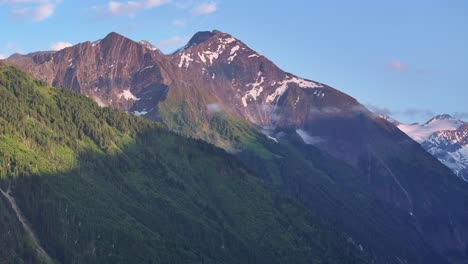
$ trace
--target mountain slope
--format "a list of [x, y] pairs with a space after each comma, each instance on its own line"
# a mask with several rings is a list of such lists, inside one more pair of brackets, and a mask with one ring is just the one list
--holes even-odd
[[447, 114], [434, 117], [423, 125], [417, 124], [408, 125], [400, 124], [398, 126], [401, 130], [420, 143], [422, 147], [448, 167], [458, 176], [468, 182], [468, 127], [466, 122], [454, 118]]
[[[47, 80], [50, 84], [75, 89], [79, 86], [81, 92], [100, 101], [159, 122], [173, 131], [213, 143], [233, 153], [249, 168], [279, 191], [298, 201], [315, 217], [331, 223], [380, 263], [445, 263], [468, 259], [468, 212], [462, 208], [468, 200], [466, 188], [460, 180], [394, 125], [374, 115], [352, 97], [322, 83], [304, 79], [283, 71], [240, 41], [225, 33], [214, 31], [197, 33], [186, 46], [173, 54], [165, 55], [154, 51], [114, 33], [95, 44], [95, 49], [83, 49], [81, 44], [53, 53], [41, 61], [42, 55], [31, 55], [9, 59], [7, 63], [16, 65], [39, 78], [44, 71], [52, 76]], [[125, 69], [114, 74], [107, 74], [109, 66], [91, 61], [97, 56], [117, 63], [112, 68]], [[66, 54], [79, 54], [77, 61], [86, 60], [86, 64], [70, 64], [71, 56]], [[86, 75], [90, 69], [101, 74], [94, 76]], [[56, 69], [68, 69], [70, 77]], [[97, 47], [108, 42], [109, 49]], [[64, 82], [70, 78], [80, 85]]]
[[438, 131], [431, 135], [426, 141], [422, 142], [422, 145], [426, 150], [437, 158], [448, 167], [454, 171], [456, 175], [468, 182], [468, 124], [464, 124], [455, 130], [447, 131], [449, 130]]
[[[14, 199], [46, 252], [55, 262], [63, 263], [307, 263], [311, 261], [333, 263], [364, 263], [368, 261], [359, 248], [346, 240], [346, 235], [333, 229], [320, 219], [315, 219], [293, 201], [270, 191], [263, 183], [229, 154], [204, 142], [183, 138], [143, 119], [129, 116], [122, 112], [100, 107], [90, 100], [67, 90], [47, 87], [44, 82], [32, 80], [23, 73], [11, 67], [1, 66], [0, 71], [0, 187]], [[1, 260], [33, 263], [39, 261], [7, 201], [1, 198], [1, 229], [9, 229], [1, 237]]]

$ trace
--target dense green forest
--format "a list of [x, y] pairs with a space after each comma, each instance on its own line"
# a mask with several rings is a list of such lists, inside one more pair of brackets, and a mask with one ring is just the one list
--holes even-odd
[[[54, 262], [61, 263], [367, 263], [367, 257], [347, 235], [336, 230], [332, 226], [310, 214], [294, 201], [271, 190], [270, 185], [245, 167], [239, 160], [222, 150], [204, 142], [179, 136], [155, 123], [109, 108], [101, 108], [91, 100], [68, 90], [51, 88], [12, 67], [0, 66], [0, 185], [3, 190], [9, 190], [43, 246]], [[3, 196], [0, 201], [0, 263], [32, 263], [39, 262], [30, 239], [21, 226], [7, 200]]]

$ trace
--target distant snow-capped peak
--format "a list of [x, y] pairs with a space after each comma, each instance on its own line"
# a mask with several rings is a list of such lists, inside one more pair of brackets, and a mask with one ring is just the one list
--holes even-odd
[[406, 124], [400, 124], [396, 126], [401, 130], [416, 141], [421, 143], [429, 138], [433, 133], [441, 131], [447, 131], [445, 130], [451, 131], [455, 130], [465, 123], [465, 122], [454, 118], [449, 115], [446, 114], [442, 115], [438, 115], [431, 119], [427, 122], [423, 124], [416, 123], [408, 125]]

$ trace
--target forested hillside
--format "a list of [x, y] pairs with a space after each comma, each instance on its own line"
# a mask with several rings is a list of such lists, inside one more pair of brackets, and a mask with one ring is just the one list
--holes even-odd
[[[155, 123], [108, 108], [102, 108], [84, 96], [65, 89], [52, 88], [12, 67], [0, 66], [0, 170], [2, 191], [8, 190], [32, 228], [45, 251], [56, 263], [366, 263], [365, 253], [343, 233], [337, 231], [322, 220], [313, 217], [293, 201], [271, 191], [268, 186], [225, 151], [203, 142], [182, 137], [164, 129]], [[23, 229], [4, 194], [0, 200], [0, 263], [34, 263], [48, 260], [39, 258], [29, 235]]]

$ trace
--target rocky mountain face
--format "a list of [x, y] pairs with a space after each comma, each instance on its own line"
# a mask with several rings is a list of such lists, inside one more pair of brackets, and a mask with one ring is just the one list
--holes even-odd
[[454, 118], [447, 114], [434, 117], [424, 124], [415, 124], [409, 125], [399, 124], [398, 126], [401, 130], [420, 143], [422, 147], [453, 171], [458, 176], [468, 182], [468, 124], [465, 122]]
[[298, 200], [315, 215], [322, 216], [350, 235], [350, 241], [356, 241], [374, 255], [386, 255], [381, 258], [376, 257], [379, 263], [447, 263], [468, 257], [468, 212], [461, 209], [468, 200], [467, 188], [459, 187], [465, 184], [393, 124], [373, 114], [352, 97], [322, 83], [304, 79], [281, 70], [272, 62], [229, 34], [215, 31], [197, 33], [187, 45], [173, 54], [166, 55], [144, 42], [135, 42], [113, 32], [98, 42], [86, 42], [60, 51], [11, 57], [6, 61], [57, 87], [66, 87], [92, 98], [102, 106], [108, 105], [160, 122], [174, 131], [211, 142], [236, 154], [245, 164], [279, 189]]
[[25, 56], [13, 56], [10, 60], [37, 78], [43, 80], [56, 87], [66, 87], [92, 98], [102, 106], [112, 106], [127, 110], [141, 99], [134, 94], [144, 95], [145, 99], [138, 103], [145, 104], [149, 99], [159, 98], [164, 94], [170, 80], [165, 72], [157, 65], [164, 64], [165, 58], [159, 51], [146, 42], [137, 43], [112, 32], [103, 39], [93, 42], [85, 42], [57, 52], [47, 52], [35, 53]]
[[422, 143], [422, 145], [426, 150], [437, 158], [448, 167], [454, 171], [456, 175], [468, 182], [468, 124], [464, 124], [457, 129], [452, 131], [446, 130], [436, 132], [430, 136], [427, 140]]
[[[158, 107], [159, 101], [164, 99], [170, 88], [192, 102], [196, 92], [201, 93], [207, 103], [197, 110], [205, 112], [218, 108], [241, 116], [265, 128], [272, 128], [289, 124], [302, 125], [319, 113], [332, 115], [341, 110], [346, 111], [361, 107], [355, 100], [326, 85], [301, 78], [284, 72], [270, 61], [249, 48], [243, 43], [229, 35], [218, 31], [197, 33], [184, 48], [171, 55], [163, 55], [155, 48], [146, 42], [137, 43], [115, 33], [111, 33], [103, 39], [95, 42], [85, 42], [57, 52], [44, 52], [10, 58], [8, 62], [16, 65], [42, 80], [56, 87], [66, 87], [92, 98], [102, 105], [111, 105], [143, 116]], [[307, 113], [300, 109], [311, 108]], [[203, 86], [203, 91], [199, 91], [199, 86]], [[285, 119], [284, 111], [288, 112]]]

